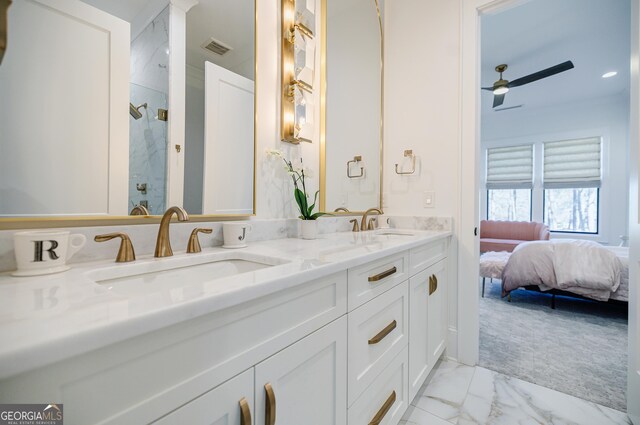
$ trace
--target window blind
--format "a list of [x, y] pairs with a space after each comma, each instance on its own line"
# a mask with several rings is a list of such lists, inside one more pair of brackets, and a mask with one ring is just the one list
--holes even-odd
[[533, 174], [533, 145], [523, 145], [510, 147], [490, 148], [487, 152], [487, 189], [497, 189], [532, 188]]
[[596, 137], [544, 143], [544, 167], [543, 178], [544, 188], [596, 187], [600, 187], [601, 179], [601, 137]]

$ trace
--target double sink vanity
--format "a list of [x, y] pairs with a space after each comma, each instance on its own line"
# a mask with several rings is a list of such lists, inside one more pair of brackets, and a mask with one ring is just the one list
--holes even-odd
[[[22, 278], [0, 273], [0, 403], [62, 403], [67, 424], [396, 425], [448, 344], [447, 307], [450, 219], [445, 230], [421, 230], [402, 225], [379, 229], [383, 204], [383, 80], [383, 0], [303, 0], [271, 2], [252, 0], [150, 1], [36, 0], [13, 2], [8, 12], [8, 49], [0, 68], [0, 105], [9, 113], [0, 116], [0, 149], [0, 272], [14, 268], [12, 230], [77, 227], [89, 241], [66, 272]], [[265, 152], [274, 148], [284, 160], [307, 173], [310, 209], [302, 216], [330, 213], [317, 240], [299, 240], [291, 176]], [[262, 229], [231, 249], [220, 248], [220, 221], [247, 220], [258, 213], [248, 223]], [[169, 224], [173, 215], [199, 224]], [[34, 126], [33, 105], [46, 112]], [[415, 165], [412, 149], [404, 156]], [[279, 121], [280, 140], [273, 139]], [[326, 223], [338, 223], [328, 233]]]
[[450, 232], [390, 229], [333, 233], [312, 241], [290, 238], [253, 242], [243, 249], [206, 248], [198, 254], [179, 253], [167, 258], [144, 257], [129, 263], [98, 262], [79, 264], [65, 273], [22, 279], [5, 274], [0, 277], [0, 339], [0, 398], [5, 403], [52, 399], [64, 405], [67, 424], [212, 423], [270, 425], [397, 424], [446, 346], [447, 257]]

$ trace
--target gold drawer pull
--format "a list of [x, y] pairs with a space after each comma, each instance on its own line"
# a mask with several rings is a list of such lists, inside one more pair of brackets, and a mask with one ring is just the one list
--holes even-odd
[[396, 320], [393, 320], [393, 321], [377, 334], [375, 336], [368, 340], [368, 344], [371, 345], [379, 343], [381, 341], [398, 326]]
[[270, 383], [268, 383], [264, 386], [266, 394], [265, 415], [265, 425], [275, 425], [276, 419], [276, 400], [274, 391]]
[[369, 276], [368, 279], [369, 282], [376, 282], [381, 280], [397, 272], [397, 268], [394, 266], [392, 268], [373, 276]]
[[433, 275], [429, 277], [429, 295], [433, 294], [437, 289], [438, 287], [438, 281], [436, 276], [434, 275]]
[[374, 417], [369, 423], [369, 425], [379, 425], [382, 421], [395, 402], [396, 400], [396, 393], [394, 390]]
[[246, 399], [246, 398], [243, 397], [239, 402], [239, 404], [241, 412], [241, 420], [240, 424], [243, 425], [251, 425], [252, 422], [250, 410], [250, 407]]

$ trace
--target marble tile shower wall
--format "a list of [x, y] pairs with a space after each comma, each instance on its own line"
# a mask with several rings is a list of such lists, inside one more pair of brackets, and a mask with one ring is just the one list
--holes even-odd
[[[101, 227], [83, 227], [64, 229], [85, 235], [87, 239], [86, 245], [69, 262], [73, 264], [93, 261], [114, 260], [118, 249], [118, 241], [102, 243], [97, 243], [92, 240], [96, 235], [114, 232], [114, 226], [105, 226]], [[184, 252], [192, 229], [196, 227], [208, 227], [213, 229], [212, 235], [202, 234], [199, 237], [203, 248], [221, 246], [223, 242], [222, 229], [222, 222], [190, 222], [180, 223], [176, 222], [171, 224], [171, 243], [176, 254]], [[247, 236], [247, 242], [296, 237], [300, 234], [300, 219], [250, 219], [254, 231]], [[148, 225], [129, 225], [117, 226], [117, 231], [126, 232], [131, 238], [138, 258], [153, 255], [158, 229], [158, 223]], [[452, 231], [452, 219], [447, 217], [431, 217], [427, 219], [420, 217], [414, 217], [384, 216], [383, 223], [388, 217], [390, 226], [394, 228], [441, 231], [446, 230]], [[13, 235], [15, 230], [0, 231], [0, 272], [14, 270], [16, 267], [13, 249]], [[360, 218], [356, 216], [338, 216], [319, 218], [319, 234], [351, 231], [351, 225], [348, 221]]]
[[[147, 108], [140, 108], [143, 117], [137, 120], [130, 117], [130, 129], [129, 198], [129, 210], [144, 201], [153, 215], [162, 214], [165, 208], [167, 147], [167, 122], [157, 120], [158, 108], [167, 109], [168, 86], [169, 80], [168, 70], [169, 60], [169, 7], [167, 7], [131, 42], [130, 101], [136, 106], [147, 103]], [[146, 185], [146, 194], [137, 189], [138, 185]]]
[[142, 86], [164, 93], [168, 93], [169, 85], [169, 7], [167, 7], [131, 42], [131, 53], [130, 82]]
[[[160, 215], [165, 211], [167, 154], [167, 122], [156, 119], [155, 115], [158, 108], [167, 109], [167, 94], [134, 84], [130, 84], [130, 98], [132, 103], [137, 106], [144, 103], [148, 105], [146, 109], [140, 108], [143, 117], [137, 120], [130, 116], [129, 171], [129, 210], [142, 201], [146, 201], [150, 213], [154, 215]], [[146, 191], [137, 190], [138, 185], [146, 185]]]

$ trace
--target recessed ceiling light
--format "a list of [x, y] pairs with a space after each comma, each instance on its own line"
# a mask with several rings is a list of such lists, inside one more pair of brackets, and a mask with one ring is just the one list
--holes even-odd
[[601, 76], [603, 77], [601, 78], [609, 78], [613, 77], [617, 75], [617, 71], [609, 71], [611, 72], [607, 72]]

